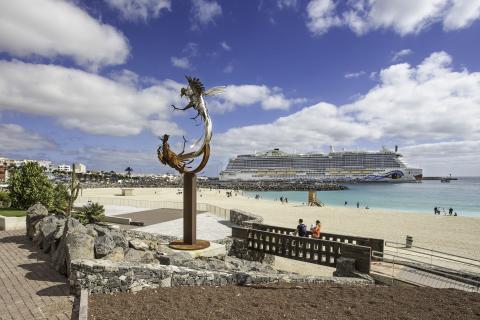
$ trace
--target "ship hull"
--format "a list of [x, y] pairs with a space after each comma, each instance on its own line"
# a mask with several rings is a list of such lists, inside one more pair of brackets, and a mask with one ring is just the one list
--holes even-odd
[[229, 172], [225, 171], [221, 173], [219, 177], [221, 181], [308, 181], [331, 182], [389, 182], [393, 183], [402, 182], [420, 182], [422, 175], [421, 169], [410, 168], [393, 169], [387, 169], [381, 170], [375, 170], [378, 172], [373, 172], [370, 174], [352, 174], [350, 173], [330, 175], [332, 174], [325, 174], [309, 175], [306, 173], [301, 173], [285, 175], [286, 174], [275, 174], [275, 172], [267, 172], [263, 171], [260, 175], [257, 170], [244, 170], [237, 172]]

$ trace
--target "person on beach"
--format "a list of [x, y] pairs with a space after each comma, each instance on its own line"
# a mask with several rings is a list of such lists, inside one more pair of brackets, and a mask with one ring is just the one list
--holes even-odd
[[348, 202], [346, 200], [344, 203], [344, 206], [347, 206]]
[[434, 207], [434, 215], [437, 215], [438, 211], [438, 208], [436, 207]]
[[320, 234], [321, 226], [320, 220], [316, 220], [315, 226], [311, 229], [312, 238], [320, 238]]
[[285, 198], [285, 202], [287, 205], [288, 201], [288, 198]]
[[451, 216], [453, 213], [453, 208], [449, 208], [449, 215]]
[[280, 200], [283, 205], [283, 201], [285, 201], [283, 199], [283, 195], [282, 197], [281, 195]]
[[360, 203], [358, 201], [356, 204], [357, 209], [358, 208], [359, 208]]
[[296, 230], [296, 235], [301, 237], [305, 237], [307, 232], [307, 228], [305, 224], [303, 223], [303, 219], [299, 219], [299, 223]]

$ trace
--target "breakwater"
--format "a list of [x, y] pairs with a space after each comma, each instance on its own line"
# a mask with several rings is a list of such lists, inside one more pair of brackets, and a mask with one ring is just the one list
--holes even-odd
[[311, 190], [320, 191], [333, 191], [348, 190], [348, 187], [333, 183], [307, 182], [265, 181], [260, 182], [236, 181], [237, 182], [229, 181], [199, 181], [199, 186], [203, 188], [222, 189], [240, 190], [247, 191], [307, 191]]

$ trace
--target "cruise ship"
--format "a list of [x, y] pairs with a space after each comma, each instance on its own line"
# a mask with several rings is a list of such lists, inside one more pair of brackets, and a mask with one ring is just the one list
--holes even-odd
[[299, 154], [291, 154], [283, 152], [277, 148], [269, 151], [246, 155], [239, 155], [230, 160], [225, 170], [220, 173], [219, 179], [223, 181], [306, 181], [333, 182], [418, 182], [422, 180], [422, 169], [409, 167], [402, 159], [402, 155], [398, 151], [397, 145], [394, 152], [383, 147], [379, 152], [349, 151], [335, 152], [331, 146], [328, 154], [315, 153]]

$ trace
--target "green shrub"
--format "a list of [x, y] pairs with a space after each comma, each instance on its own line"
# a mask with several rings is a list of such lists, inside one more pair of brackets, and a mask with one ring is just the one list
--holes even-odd
[[58, 213], [62, 213], [64, 214], [67, 209], [68, 203], [68, 199], [69, 195], [68, 190], [65, 184], [60, 183], [55, 186], [54, 191], [54, 211]]
[[77, 218], [84, 224], [101, 222], [105, 220], [105, 210], [103, 206], [97, 203], [89, 203], [80, 209], [80, 210], [76, 215]]
[[11, 201], [10, 196], [8, 192], [3, 190], [0, 190], [0, 208], [9, 208], [11, 204]]
[[43, 170], [36, 162], [28, 162], [20, 168], [16, 169], [10, 177], [8, 190], [9, 190], [11, 202], [11, 206], [20, 209], [27, 209], [34, 204], [39, 203], [43, 204], [46, 208], [52, 208], [54, 201], [54, 188], [52, 184], [48, 179]]

